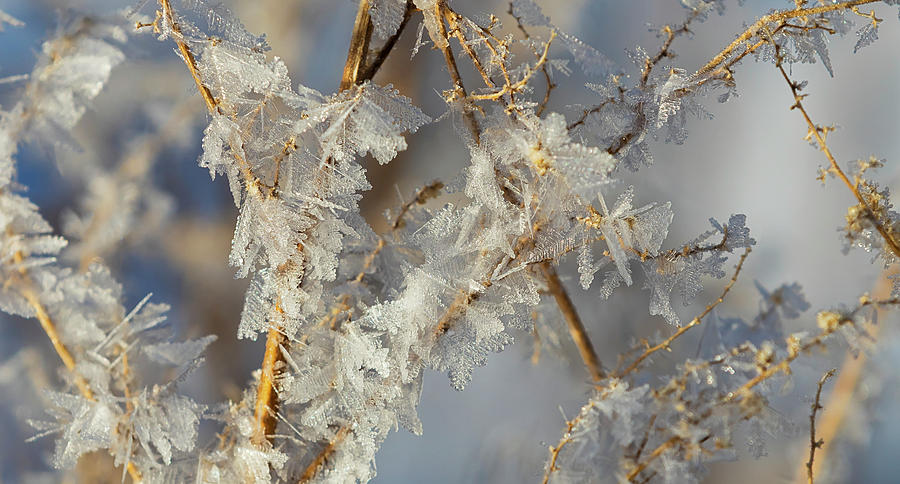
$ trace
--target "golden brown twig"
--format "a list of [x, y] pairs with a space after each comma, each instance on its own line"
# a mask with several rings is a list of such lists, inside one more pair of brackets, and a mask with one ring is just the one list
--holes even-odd
[[276, 414], [278, 410], [278, 400], [275, 387], [278, 374], [278, 365], [282, 358], [281, 351], [281, 345], [286, 341], [281, 327], [271, 327], [268, 331], [264, 356], [260, 371], [260, 377], [258, 382], [254, 414], [254, 419], [256, 423], [256, 428], [251, 440], [255, 445], [263, 445], [274, 433], [277, 422]]
[[341, 91], [348, 89], [356, 84], [365, 70], [365, 64], [373, 27], [369, 12], [369, 0], [360, 0], [346, 61], [339, 89]]
[[778, 11], [761, 17], [725, 48], [717, 54], [706, 64], [695, 73], [694, 77], [700, 77], [713, 71], [725, 63], [734, 51], [758, 35], [771, 23], [782, 22], [793, 18], [806, 17], [834, 11], [851, 9], [860, 5], [878, 2], [882, 0], [854, 0], [806, 8], [800, 8]]
[[[19, 272], [23, 279], [23, 286], [20, 293], [35, 312], [35, 316], [67, 370], [73, 375], [75, 385], [83, 397], [90, 401], [97, 401], [87, 381], [77, 370], [75, 361], [72, 355], [61, 339], [58, 330], [46, 310], [38, 295], [31, 286], [31, 282], [26, 270], [22, 268]], [[139, 483], [142, 479], [141, 474], [133, 462], [129, 461], [126, 468], [133, 482]], [[21, 263], [24, 259], [24, 255], [17, 251], [14, 255], [14, 262]], [[126, 406], [131, 404], [130, 399], [126, 401]]]

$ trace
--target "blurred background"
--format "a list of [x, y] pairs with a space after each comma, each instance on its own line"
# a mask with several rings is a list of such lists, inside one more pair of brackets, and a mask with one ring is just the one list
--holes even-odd
[[[262, 358], [262, 342], [238, 341], [235, 336], [247, 280], [235, 280], [227, 259], [236, 211], [226, 184], [196, 165], [207, 114], [190, 77], [171, 45], [145, 33], [130, 35], [124, 48], [127, 58], [74, 132], [80, 150], [54, 156], [38, 145], [24, 144], [18, 157], [19, 179], [47, 219], [61, 232], [88, 193], [105, 193], [85, 175], [98, 168], [135, 174], [134, 182], [152, 184], [155, 195], [139, 202], [132, 234], [110, 248], [83, 249], [67, 261], [76, 267], [100, 256], [123, 284], [128, 307], [152, 291], [155, 300], [172, 304], [171, 321], [182, 336], [218, 335], [205, 365], [182, 388], [208, 404], [237, 396]], [[803, 139], [807, 127], [798, 113], [789, 111], [791, 94], [775, 68], [747, 59], [736, 70], [739, 97], [721, 105], [714, 99], [700, 100], [715, 119], [692, 119], [684, 145], [653, 142], [654, 165], [624, 178], [636, 187], [636, 204], [671, 200], [675, 216], [665, 247], [676, 247], [707, 229], [710, 216], [725, 221], [731, 213], [745, 213], [757, 244], [734, 290], [718, 313], [752, 320], [761, 300], [753, 280], [770, 290], [792, 281], [800, 284], [813, 308], [788, 331], [814, 328], [814, 311], [854, 302], [877, 284], [883, 268], [861, 250], [843, 254], [839, 231], [852, 195], [836, 182], [824, 186], [814, 178], [826, 160]], [[533, 343], [525, 338], [478, 370], [465, 392], [452, 391], [444, 374], [426, 374], [420, 411], [425, 433], [419, 438], [402, 431], [391, 434], [378, 455], [376, 483], [539, 482], [549, 445], [557, 443], [566, 417], [574, 416], [589, 394], [589, 379], [572, 344], [533, 363]], [[900, 29], [895, 8], [875, 7], [884, 19], [877, 42], [853, 55], [854, 36], [831, 39], [832, 78], [821, 64], [792, 66], [793, 77], [809, 80], [807, 106], [816, 123], [838, 125], [828, 142], [841, 163], [874, 155], [888, 161], [875, 177], [891, 189], [897, 186], [900, 63], [896, 63]], [[337, 90], [357, 6], [352, 0], [224, 1], [252, 33], [266, 33], [272, 54], [285, 60], [294, 82], [328, 93]], [[900, 472], [900, 418], [896, 314], [882, 320], [882, 348], [866, 364], [836, 448], [828, 452], [834, 482], [895, 482]], [[654, 33], [665, 23], [681, 24], [687, 11], [675, 0], [536, 0], [558, 27], [579, 37], [634, 74], [626, 51], [640, 45], [654, 53], [661, 42]], [[714, 464], [706, 482], [791, 482], [807, 458], [809, 400], [821, 373], [844, 362], [844, 349], [837, 347], [827, 354], [806, 359], [796, 367], [792, 388], [771, 405], [796, 425], [787, 427], [768, 445], [768, 456], [755, 461], [742, 441], [735, 441], [741, 461]], [[447, 119], [408, 137], [409, 148], [387, 166], [366, 162], [372, 188], [363, 199], [364, 214], [377, 231], [385, 228], [384, 210], [397, 206], [418, 187], [435, 179], [452, 180], [467, 163], [467, 152]], [[565, 262], [561, 271], [602, 360], [610, 364], [633, 339], [671, 330], [663, 319], [647, 315], [647, 296], [639, 281], [606, 301], [579, 287], [573, 261]], [[105, 14], [131, 7], [131, 0], [0, 0], [0, 9], [26, 23], [0, 32], [0, 78], [31, 72], [43, 40], [76, 13]], [[24, 444], [33, 431], [21, 422], [42, 415], [40, 406], [21, 407], [24, 396], [9, 391], [13, 376], [0, 372], [0, 482], [21, 482], [27, 474], [51, 483], [59, 478], [45, 475], [50, 439]], [[450, 85], [441, 56], [427, 47], [410, 59], [420, 17], [415, 15], [375, 82], [393, 85], [435, 119], [446, 110], [439, 93]], [[793, 7], [794, 1], [750, 0], [739, 4], [728, 0], [726, 13], [693, 26], [693, 36], [679, 38], [672, 48], [679, 56], [665, 65], [695, 70], [769, 9]], [[56, 362], [35, 323], [1, 316], [0, 361], [21, 358], [53, 386]], [[595, 102], [579, 74], [573, 72], [552, 95], [550, 109], [571, 114]], [[453, 0], [454, 9], [475, 19], [495, 12], [511, 33], [514, 26], [503, 0]], [[686, 322], [719, 294], [723, 281], [711, 281], [694, 306], [675, 308]], [[8, 110], [21, 92], [22, 83], [0, 83], [0, 104]], [[698, 340], [688, 338], [672, 358], [689, 356]]]

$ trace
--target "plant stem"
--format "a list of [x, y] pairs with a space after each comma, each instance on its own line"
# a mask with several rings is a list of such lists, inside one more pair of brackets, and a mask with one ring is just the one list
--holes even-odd
[[257, 445], [263, 445], [270, 437], [274, 433], [277, 422], [276, 416], [278, 401], [275, 386], [275, 382], [278, 375], [277, 367], [282, 358], [280, 348], [285, 339], [282, 329], [277, 327], [271, 327], [268, 332], [264, 357], [261, 367], [256, 399], [254, 419], [256, 424], [256, 429], [252, 439], [253, 443]]
[[358, 82], [361, 82], [373, 79], [392, 50], [412, 16], [412, 13], [416, 10], [412, 0], [407, 0], [407, 3], [403, 18], [396, 32], [388, 39], [377, 53], [372, 61], [371, 65], [366, 66], [365, 70], [359, 77]]
[[[62, 341], [56, 326], [47, 312], [39, 297], [32, 288], [25, 269], [20, 269], [20, 273], [24, 280], [25, 287], [19, 292], [35, 312], [35, 316], [67, 370], [72, 373], [76, 387], [84, 398], [93, 402], [96, 398], [87, 381], [76, 369], [76, 363], [71, 353]], [[127, 471], [135, 484], [142, 481], [141, 474], [133, 462], [129, 461], [126, 466]], [[21, 263], [24, 259], [24, 255], [20, 252], [16, 252], [13, 258], [15, 263]]]
[[594, 382], [599, 382], [606, 377], [591, 341], [579, 316], [556, 271], [548, 261], [538, 265], [548, 284], [548, 290], [555, 300], [568, 326], [569, 331], [590, 374]]
[[365, 63], [368, 52], [373, 27], [369, 13], [369, 0], [360, 0], [349, 48], [346, 62], [344, 68], [339, 90], [343, 91], [355, 85], [361, 79], [361, 75], [365, 70]]

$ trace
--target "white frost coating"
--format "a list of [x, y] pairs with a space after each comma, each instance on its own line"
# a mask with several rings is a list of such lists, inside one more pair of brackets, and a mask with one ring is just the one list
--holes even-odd
[[439, 22], [443, 22], [443, 19], [439, 18], [435, 10], [439, 0], [414, 0], [415, 7], [422, 11], [423, 19], [423, 24], [435, 46], [440, 49], [446, 48], [449, 44], [447, 38], [440, 34], [440, 27]]
[[387, 39], [397, 31], [404, 16], [406, 9], [406, 0], [370, 0], [369, 7], [371, 19], [374, 29], [374, 33], [378, 38]]

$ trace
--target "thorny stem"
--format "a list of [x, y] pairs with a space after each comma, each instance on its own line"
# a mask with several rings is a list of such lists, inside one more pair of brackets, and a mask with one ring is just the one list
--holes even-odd
[[[822, 441], [829, 442], [834, 441], [847, 415], [853, 400], [854, 393], [867, 363], [867, 353], [847, 351], [830, 395], [825, 406], [830, 410], [822, 418], [817, 428], [817, 434]], [[887, 297], [891, 291], [890, 276], [896, 274], [896, 270], [883, 272], [875, 293], [876, 297]], [[821, 449], [818, 453], [819, 457], [813, 464], [813, 475], [819, 475], [823, 464], [829, 461], [827, 457], [832, 446], [828, 446]], [[797, 484], [806, 482], [807, 469], [804, 465], [799, 467], [795, 480]], [[868, 329], [873, 338], [877, 337], [881, 325], [875, 325]]]
[[[874, 226], [895, 257], [900, 258], [900, 245], [887, 230], [882, 222], [875, 216], [875, 212], [870, 206], [859, 191], [857, 185], [852, 182], [841, 168], [826, 143], [826, 130], [813, 122], [802, 102], [805, 95], [800, 94], [800, 85], [792, 81], [784, 68], [779, 51], [779, 46], [775, 44], [777, 58], [776, 65], [782, 76], [791, 89], [795, 102], [790, 109], [797, 109], [802, 115], [808, 126], [808, 135], [814, 138], [818, 147], [830, 163], [830, 171], [836, 175], [848, 188], [857, 200], [867, 211]], [[860, 4], [869, 2], [856, 2]]]
[[808, 484], [814, 484], [814, 478], [813, 469], [816, 450], [824, 445], [825, 441], [816, 439], [816, 417], [818, 410], [823, 408], [820, 404], [821, 395], [823, 387], [827, 380], [831, 378], [835, 373], [837, 369], [831, 369], [822, 376], [818, 382], [814, 401], [811, 406], [810, 423], [810, 441], [809, 458], [806, 465], [807, 469], [807, 480]]
[[670, 336], [660, 343], [654, 346], [647, 348], [638, 358], [622, 371], [616, 373], [615, 377], [620, 378], [632, 372], [638, 368], [643, 361], [656, 352], [663, 349], [668, 350], [673, 342], [685, 333], [694, 327], [700, 325], [703, 319], [717, 306], [722, 303], [729, 292], [736, 282], [746, 259], [751, 252], [751, 248], [746, 248], [739, 260], [732, 277], [724, 287], [721, 293], [717, 299], [706, 307], [703, 312], [698, 315], [689, 323], [683, 326]]
[[577, 312], [556, 271], [548, 261], [538, 265], [548, 283], [548, 290], [555, 300], [568, 326], [569, 331], [594, 382], [600, 382], [606, 375], [598, 358], [593, 345]]

